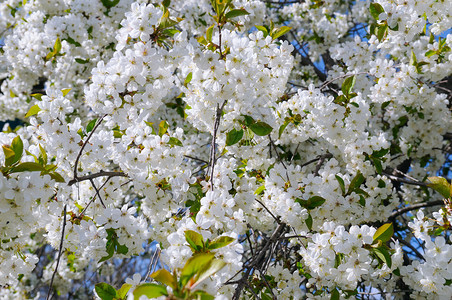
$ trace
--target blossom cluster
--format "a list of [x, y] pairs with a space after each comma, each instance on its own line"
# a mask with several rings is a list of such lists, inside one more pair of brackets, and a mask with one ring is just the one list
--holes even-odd
[[[163, 280], [155, 270], [171, 270], [172, 281], [164, 280], [160, 295], [207, 293], [224, 300], [237, 296], [287, 299], [345, 297], [376, 292], [397, 298], [405, 290], [414, 296], [444, 298], [451, 294], [452, 241], [450, 231], [452, 217], [450, 184], [443, 177], [442, 185], [425, 181], [439, 170], [447, 177], [450, 167], [451, 91], [445, 85], [452, 75], [451, 5], [446, 1], [313, 1], [277, 3], [253, 0], [216, 1], [169, 1], [7, 0], [0, 4], [1, 60], [0, 120], [21, 119], [22, 125], [13, 129], [6, 125], [0, 135], [0, 299], [42, 298], [42, 285], [59, 294], [75, 293], [80, 298], [92, 297], [92, 289], [102, 299], [101, 286], [86, 279], [95, 276], [114, 285], [127, 277], [123, 298], [139, 292], [143, 282]], [[186, 274], [193, 261], [203, 255], [214, 265]], [[444, 209], [428, 208], [440, 204], [445, 197]]]

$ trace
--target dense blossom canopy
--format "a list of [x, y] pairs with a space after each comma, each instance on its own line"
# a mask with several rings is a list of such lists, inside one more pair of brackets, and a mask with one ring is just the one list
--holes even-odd
[[134, 1], [130, 0], [5, 0], [0, 4], [1, 62], [0, 121], [20, 120], [21, 125], [13, 129], [6, 124], [0, 135], [0, 255], [0, 299], [59, 298], [143, 299], [158, 297], [165, 299], [315, 299], [335, 299], [350, 297], [449, 299], [452, 292], [452, 188], [449, 183], [452, 131], [451, 99], [452, 95], [452, 4], [449, 0], [303, 1], [213, 0]]

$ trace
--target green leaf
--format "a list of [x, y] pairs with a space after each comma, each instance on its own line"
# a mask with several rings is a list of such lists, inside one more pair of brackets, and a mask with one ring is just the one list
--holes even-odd
[[159, 126], [159, 130], [158, 135], [161, 137], [166, 133], [169, 127], [169, 124], [164, 120], [160, 122]]
[[382, 41], [386, 34], [388, 29], [388, 26], [386, 25], [379, 25], [377, 29], [377, 37], [379, 41]]
[[287, 26], [283, 26], [278, 29], [274, 30], [273, 31], [271, 35], [272, 39], [274, 40], [282, 36], [291, 30], [292, 28]]
[[200, 269], [196, 276], [195, 280], [191, 286], [191, 288], [193, 288], [203, 281], [223, 268], [226, 264], [223, 260], [217, 259], [212, 259]]
[[118, 4], [120, 0], [101, 0], [101, 1], [104, 6], [104, 7], [108, 9], [113, 7], [117, 5]]
[[309, 214], [308, 213], [308, 217], [309, 218], [305, 219], [305, 222], [309, 230], [312, 230], [313, 220], [312, 216]]
[[60, 52], [61, 50], [61, 40], [58, 38], [57, 38], [54, 45], [54, 54], [56, 54]]
[[212, 250], [224, 247], [228, 245], [234, 241], [235, 239], [231, 237], [227, 236], [221, 236], [219, 237], [218, 237], [209, 243], [208, 247], [206, 247], [210, 250]]
[[260, 186], [259, 189], [258, 187], [254, 193], [255, 195], [259, 195], [263, 193], [262, 192], [265, 190], [265, 185]]
[[85, 64], [89, 62], [89, 59], [85, 59], [87, 60], [79, 58], [75, 58], [75, 61], [80, 64]]
[[356, 76], [354, 74], [353, 76], [347, 77], [342, 85], [341, 89], [344, 95], [345, 95], [348, 97], [352, 90], [355, 84], [356, 80]]
[[43, 100], [42, 99], [43, 94], [39, 93], [33, 93], [35, 94], [31, 94], [30, 96], [38, 100], [39, 101]]
[[91, 132], [94, 128], [97, 122], [97, 118], [92, 120], [91, 120], [88, 124], [85, 130], [87, 134], [88, 133]]
[[170, 137], [168, 143], [169, 145], [176, 146], [183, 146], [182, 142], [178, 139], [174, 137]]
[[340, 295], [338, 290], [335, 288], [334, 288], [331, 293], [330, 298], [332, 300], [338, 300], [340, 299]]
[[63, 40], [65, 40], [70, 44], [71, 44], [77, 47], [80, 47], [81, 45], [80, 43], [76, 41], [71, 37], [68, 37]]
[[373, 3], [370, 4], [369, 10], [371, 14], [374, 19], [378, 20], [379, 15], [382, 13], [384, 13], [384, 10], [382, 6], [378, 3], [373, 2]]
[[350, 195], [355, 189], [360, 187], [360, 186], [365, 180], [365, 178], [359, 170], [358, 172], [354, 178], [352, 180], [349, 186], [347, 193], [347, 195]]
[[128, 247], [125, 245], [120, 245], [120, 244], [116, 242], [116, 252], [120, 254], [124, 254], [124, 255], [128, 253]]
[[19, 161], [20, 161], [21, 158], [23, 154], [23, 143], [19, 135], [12, 140], [11, 147], [14, 152], [14, 157], [13, 164]]
[[213, 33], [214, 25], [211, 25], [206, 31], [206, 40], [210, 42], [212, 41], [212, 37]]
[[45, 168], [44, 168], [39, 164], [35, 162], [24, 162], [22, 163], [21, 163], [11, 169], [11, 173], [23, 172], [27, 171], [31, 172], [36, 171], [45, 171]]
[[390, 240], [392, 236], [394, 233], [394, 231], [392, 223], [387, 223], [378, 228], [373, 237], [373, 241], [375, 242], [375, 241], [379, 240], [384, 243]]
[[11, 166], [14, 162], [15, 153], [14, 152], [12, 148], [11, 150], [11, 147], [7, 145], [2, 145], [3, 150], [5, 157], [5, 165], [7, 166]]
[[376, 169], [377, 173], [381, 175], [383, 171], [382, 164], [381, 165], [381, 160], [379, 158], [371, 157], [371, 159]]
[[425, 55], [426, 57], [430, 57], [436, 54], [437, 52], [433, 50], [430, 50], [426, 52]]
[[244, 133], [243, 129], [237, 130], [235, 128], [233, 129], [227, 133], [226, 138], [226, 146], [230, 146], [235, 144], [239, 142], [242, 138]]
[[95, 291], [98, 296], [103, 300], [112, 300], [117, 297], [117, 293], [115, 288], [110, 285], [106, 283], [102, 282], [95, 285]]
[[58, 173], [57, 172], [53, 172], [48, 174], [51, 178], [57, 182], [59, 182], [64, 183], [65, 181], [63, 177]]
[[40, 111], [41, 111], [40, 107], [36, 104], [32, 106], [29, 110], [25, 116], [25, 118], [27, 118], [31, 116], [35, 115]]
[[193, 75], [191, 71], [187, 76], [185, 80], [184, 81], [184, 86], [187, 87], [188, 83], [190, 83], [192, 79], [192, 75]]
[[164, 0], [162, 3], [163, 6], [167, 8], [168, 7], [170, 6], [170, 2], [172, 1], [169, 0]]
[[338, 182], [341, 189], [343, 195], [345, 195], [345, 183], [343, 179], [338, 175], [335, 175], [335, 177]]
[[391, 256], [387, 249], [383, 246], [382, 247], [376, 248], [373, 249], [373, 251], [379, 259], [380, 260], [384, 263], [385, 263], [390, 269], [392, 265], [392, 261]]
[[280, 138], [283, 132], [287, 126], [290, 122], [289, 121], [285, 121], [283, 125], [281, 125], [278, 131], [278, 138]]
[[270, 134], [273, 129], [271, 126], [264, 122], [259, 121], [251, 124], [250, 125], [249, 127], [256, 135], [261, 136], [265, 136], [269, 134]]
[[197, 252], [202, 250], [204, 246], [204, 241], [202, 235], [194, 231], [190, 230], [186, 230], [185, 233], [185, 238], [186, 240], [189, 244], [193, 251], [193, 252]]
[[323, 198], [319, 196], [312, 196], [307, 200], [306, 207], [308, 209], [314, 209], [322, 205], [326, 200]]
[[40, 164], [44, 165], [47, 164], [48, 159], [47, 154], [44, 148], [39, 144], [40, 156], [40, 160], [38, 161], [43, 162]]
[[252, 117], [247, 115], [243, 115], [244, 119], [244, 125], [248, 127], [252, 124], [256, 122], [255, 121]]
[[65, 88], [67, 89], [62, 89], [61, 91], [64, 97], [65, 96], [71, 91], [71, 88]]
[[185, 265], [182, 270], [180, 278], [180, 282], [182, 286], [184, 286], [199, 272], [206, 266], [214, 259], [214, 254], [212, 253], [200, 253], [202, 254], [197, 254], [188, 259]]
[[215, 298], [215, 297], [211, 295], [206, 292], [201, 290], [198, 290], [190, 294], [195, 297], [191, 298], [193, 299], [200, 300], [214, 300]]
[[451, 197], [451, 186], [445, 178], [441, 177], [428, 177], [428, 180], [432, 183], [428, 183], [427, 186], [430, 187], [439, 193], [445, 198], [447, 198]]
[[117, 289], [117, 297], [119, 297], [121, 299], [126, 299], [126, 296], [128, 292], [132, 286], [131, 284], [124, 283], [118, 291]]
[[168, 294], [166, 289], [167, 288], [162, 285], [160, 285], [152, 283], [145, 283], [136, 287], [133, 292], [134, 300], [138, 300], [141, 296], [145, 296], [149, 298], [156, 298], [162, 296], [168, 296]]
[[159, 282], [166, 285], [171, 287], [173, 290], [177, 288], [177, 281], [175, 277], [168, 271], [165, 269], [161, 269], [151, 274], [150, 277]]
[[257, 25], [254, 27], [260, 31], [262, 31], [264, 35], [264, 37], [268, 36], [268, 31], [266, 27]]
[[248, 13], [245, 9], [241, 8], [242, 9], [233, 9], [229, 11], [225, 14], [225, 17], [228, 19], [234, 18], [240, 16], [249, 15], [249, 11]]

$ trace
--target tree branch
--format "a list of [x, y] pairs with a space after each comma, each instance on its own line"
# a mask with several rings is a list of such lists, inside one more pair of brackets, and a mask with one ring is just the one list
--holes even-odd
[[445, 203], [441, 200], [436, 200], [434, 201], [416, 204], [402, 208], [395, 211], [390, 215], [388, 219], [390, 220], [394, 219], [399, 216], [409, 211], [410, 211], [425, 207], [430, 207], [435, 206], [442, 205]]

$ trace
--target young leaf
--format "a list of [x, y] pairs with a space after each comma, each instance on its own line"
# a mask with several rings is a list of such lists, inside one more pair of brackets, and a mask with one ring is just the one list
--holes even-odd
[[257, 25], [254, 27], [260, 31], [262, 31], [264, 35], [264, 37], [268, 36], [268, 31], [266, 27]]
[[369, 10], [371, 14], [374, 19], [378, 20], [379, 15], [384, 12], [384, 10], [382, 6], [378, 3], [373, 2], [373, 3], [370, 4]]
[[169, 124], [164, 120], [160, 122], [159, 126], [159, 130], [158, 135], [161, 137], [166, 133], [169, 127]]
[[2, 147], [5, 157], [5, 165], [7, 166], [11, 166], [13, 163], [14, 165], [14, 160], [15, 154], [13, 150], [10, 146], [6, 145], [3, 145]]
[[356, 80], [356, 76], [354, 74], [353, 76], [347, 77], [342, 85], [341, 89], [344, 95], [348, 96], [351, 92], [355, 84]]
[[101, 0], [101, 1], [104, 6], [104, 7], [108, 9], [113, 7], [117, 5], [118, 4], [120, 0]]
[[330, 299], [333, 300], [338, 300], [340, 299], [340, 295], [337, 289], [335, 288], [334, 288], [331, 293]]
[[358, 172], [354, 178], [352, 180], [349, 186], [347, 193], [347, 195], [349, 195], [365, 181], [365, 177], [363, 176], [361, 172], [358, 171]]
[[265, 189], [265, 185], [260, 186], [259, 189], [258, 187], [254, 193], [256, 195], [260, 195]]
[[63, 177], [58, 173], [56, 172], [51, 172], [53, 173], [49, 173], [49, 176], [54, 180], [57, 182], [64, 183], [65, 181]]
[[19, 135], [12, 140], [11, 147], [14, 152], [14, 159], [13, 164], [19, 161], [20, 161], [21, 158], [23, 153], [23, 143]]
[[305, 222], [309, 230], [312, 230], [313, 220], [312, 216], [309, 214], [308, 213], [308, 217], [309, 218], [305, 219]]
[[217, 259], [212, 259], [206, 264], [197, 272], [195, 280], [191, 286], [191, 288], [195, 288], [197, 285], [210, 276], [214, 274], [223, 268], [226, 264], [223, 260]]
[[172, 289], [176, 289], [177, 285], [177, 281], [175, 277], [168, 271], [165, 269], [161, 269], [151, 274], [150, 277], [159, 282], [171, 287]]
[[170, 137], [168, 143], [169, 145], [176, 146], [183, 146], [182, 142], [178, 139], [174, 137]]
[[190, 83], [192, 79], [192, 75], [193, 75], [191, 71], [187, 76], [185, 80], [184, 81], [184, 86], [187, 87], [188, 83]]
[[44, 168], [39, 164], [35, 162], [23, 162], [11, 169], [11, 173], [23, 172], [28, 171], [30, 172], [35, 171], [45, 171], [45, 168]]
[[235, 144], [239, 142], [242, 138], [244, 133], [243, 129], [237, 130], [235, 128], [233, 129], [227, 133], [226, 138], [226, 146], [230, 146]]
[[305, 202], [307, 202], [305, 208], [310, 209], [314, 209], [322, 205], [326, 200], [323, 198], [319, 196], [312, 196]]
[[343, 179], [338, 175], [335, 175], [335, 177], [338, 182], [341, 189], [343, 195], [345, 195], [345, 183]]
[[392, 264], [392, 261], [391, 256], [387, 249], [383, 246], [382, 247], [374, 248], [373, 250], [377, 257], [390, 268], [391, 268]]
[[239, 16], [248, 15], [249, 15], [249, 11], [248, 13], [245, 9], [241, 8], [242, 9], [233, 9], [226, 13], [225, 16], [228, 19], [234, 18]]
[[106, 283], [102, 282], [95, 285], [95, 291], [98, 296], [103, 300], [112, 300], [116, 298], [117, 297], [117, 293], [115, 288], [110, 285]]
[[214, 259], [214, 254], [212, 253], [200, 253], [202, 254], [197, 254], [188, 259], [185, 265], [182, 270], [180, 278], [180, 283], [184, 286], [201, 270], [207, 265]]
[[117, 289], [117, 297], [121, 299], [126, 299], [126, 296], [128, 292], [132, 286], [131, 284], [124, 283], [118, 291]]
[[261, 136], [265, 136], [269, 134], [270, 134], [273, 129], [271, 126], [264, 122], [259, 121], [249, 125], [249, 127], [256, 135]]
[[27, 118], [31, 116], [35, 115], [40, 111], [41, 111], [40, 107], [36, 104], [32, 106], [29, 110], [25, 116], [25, 118]]
[[447, 198], [451, 197], [451, 186], [445, 178], [441, 177], [428, 177], [428, 178], [431, 183], [427, 184], [427, 186], [432, 188], [439, 193], [445, 198]]
[[134, 299], [140, 299], [141, 296], [145, 296], [149, 298], [156, 298], [162, 296], [168, 296], [168, 292], [164, 286], [152, 283], [145, 283], [136, 287], [133, 292]]
[[85, 133], [87, 133], [91, 132], [94, 128], [97, 122], [97, 118], [92, 120], [88, 123], [88, 124], [85, 131], [87, 132]]
[[283, 26], [278, 29], [274, 30], [273, 31], [271, 35], [272, 39], [274, 40], [282, 36], [291, 30], [292, 28], [287, 26]]
[[387, 223], [378, 228], [373, 237], [373, 241], [375, 242], [375, 241], [379, 240], [384, 243], [390, 240], [392, 236], [394, 233], [394, 231], [392, 223]]
[[71, 88], [68, 88], [60, 90], [62, 91], [63, 96], [66, 96], [71, 90]]
[[212, 250], [224, 247], [228, 245], [234, 241], [235, 239], [231, 237], [227, 236], [221, 236], [219, 237], [218, 237], [211, 242], [209, 243], [208, 248], [210, 250]]
[[197, 252], [203, 249], [204, 245], [204, 241], [202, 235], [194, 231], [190, 230], [186, 230], [185, 233], [185, 238], [186, 240], [189, 244], [194, 252]]
[[206, 31], [206, 40], [210, 42], [212, 41], [212, 37], [214, 26], [215, 25], [211, 25]]

